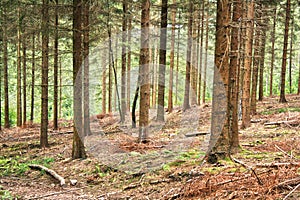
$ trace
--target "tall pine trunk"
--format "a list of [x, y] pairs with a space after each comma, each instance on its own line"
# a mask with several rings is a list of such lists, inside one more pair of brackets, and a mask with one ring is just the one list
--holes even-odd
[[3, 15], [4, 20], [3, 31], [3, 67], [4, 85], [4, 126], [5, 128], [9, 128], [10, 127], [9, 116], [9, 99], [8, 80], [8, 58], [7, 39], [7, 27], [6, 8], [4, 8]]
[[84, 134], [83, 136], [82, 117], [82, 67], [81, 69], [82, 61], [82, 38], [81, 34], [82, 28], [82, 0], [73, 0], [73, 83], [74, 87], [73, 92], [73, 101], [74, 123], [73, 143], [72, 152], [72, 159], [82, 158], [86, 158], [86, 155], [84, 147], [83, 140]]
[[35, 97], [34, 99], [35, 91], [35, 33], [33, 33], [32, 38], [32, 60], [31, 77], [32, 77], [31, 82], [31, 102], [30, 119], [31, 123], [33, 123], [34, 117], [34, 103]]
[[175, 45], [175, 38], [176, 20], [176, 9], [175, 4], [176, 6], [176, 0], [173, 0], [173, 4], [174, 6], [172, 7], [171, 16], [172, 25], [171, 40], [170, 65], [169, 85], [168, 103], [168, 109], [169, 113], [171, 113], [173, 109], [173, 82], [174, 67], [174, 63]]
[[287, 55], [288, 38], [289, 36], [288, 32], [289, 32], [290, 11], [290, 0], [287, 0], [286, 7], [286, 18], [285, 23], [284, 40], [283, 53], [282, 58], [281, 75], [281, 82], [280, 93], [280, 97], [279, 102], [283, 103], [287, 102], [285, 95], [285, 91], [286, 73]]
[[121, 59], [122, 57], [121, 66], [121, 123], [124, 123], [125, 119], [125, 115], [127, 110], [126, 105], [126, 63], [127, 65], [126, 60], [127, 55], [126, 50], [127, 32], [127, 8], [128, 6], [126, 0], [123, 0], [123, 10], [122, 29], [122, 52]]
[[244, 68], [243, 84], [242, 105], [242, 128], [246, 128], [250, 126], [250, 96], [251, 76], [252, 52], [253, 35], [254, 23], [254, 1], [251, 1], [247, 3], [248, 11], [247, 10], [246, 32], [245, 47]]
[[261, 45], [261, 6], [258, 2], [256, 5], [257, 5], [255, 17], [256, 18], [255, 21], [256, 26], [255, 27], [255, 33], [254, 48], [253, 46], [254, 52], [253, 64], [252, 81], [251, 99], [250, 102], [251, 109], [250, 111], [252, 115], [256, 114], [256, 105], [257, 93], [258, 77], [258, 73], [260, 61], [260, 55], [261, 49], [260, 51]]
[[56, 130], [58, 129], [58, 0], [55, 0], [56, 5], [55, 8], [55, 22], [54, 41], [54, 72], [53, 76], [54, 80], [54, 86], [53, 105], [53, 129]]
[[140, 103], [139, 118], [140, 116], [139, 123], [139, 141], [142, 142], [146, 142], [148, 137], [149, 129], [148, 131], [149, 125], [150, 91], [150, 84], [149, 51], [149, 37], [150, 15], [150, 0], [143, 0], [142, 2], [141, 25], [141, 31], [140, 64], [139, 70], [140, 84]]
[[21, 21], [20, 8], [18, 4], [18, 16], [19, 24], [17, 28], [17, 125], [19, 128], [22, 124], [22, 112], [21, 90], [21, 29]]
[[[206, 84], [207, 86], [206, 80], [207, 72], [208, 56], [208, 52], [209, 30], [209, 6], [207, 6], [206, 15], [206, 23], [205, 44], [205, 50], [203, 72], [203, 80], [202, 97], [202, 104], [204, 104], [206, 100], [205, 101], [206, 95]], [[201, 86], [199, 82], [199, 91], [201, 88]], [[201, 71], [199, 75], [200, 77], [201, 75]], [[209, 4], [209, 2], [206, 3]], [[199, 80], [200, 82], [200, 79]]]
[[160, 39], [159, 60], [159, 68], [158, 89], [158, 101], [157, 116], [157, 120], [160, 121], [164, 121], [164, 112], [165, 86], [165, 82], [166, 54], [167, 34], [168, 4], [168, 0], [162, 0], [161, 17]]
[[26, 61], [27, 63], [26, 56], [27, 49], [26, 38], [25, 34], [22, 41], [23, 51], [23, 69], [22, 67], [23, 73], [22, 77], [23, 81], [23, 112], [22, 117], [23, 115], [22, 126], [24, 128], [26, 128], [26, 123], [27, 107], [27, 96], [26, 98], [27, 93], [26, 86], [27, 88], [27, 83], [26, 78], [27, 80], [27, 76], [26, 69], [27, 71]]
[[[200, 26], [200, 30], [201, 34], [200, 35], [200, 44], [198, 44], [199, 48], [199, 67], [198, 67], [199, 69], [198, 74], [199, 72], [198, 79], [198, 104], [200, 105], [201, 98], [200, 94], [201, 95], [202, 82], [203, 76], [202, 78], [203, 62], [203, 48], [204, 30], [204, 17], [205, 11], [204, 13], [205, 5], [205, 0], [203, 0], [201, 6], [201, 22], [198, 23], [202, 24]], [[203, 102], [203, 99], [202, 100]]]
[[186, 110], [190, 108], [190, 81], [191, 63], [191, 58], [192, 40], [192, 34], [193, 18], [193, 14], [194, 6], [192, 0], [190, 0], [189, 3], [189, 8], [188, 13], [189, 11], [188, 26], [188, 31], [187, 44], [186, 63], [186, 69], [185, 86], [184, 99], [183, 106], [183, 110]]
[[258, 100], [261, 101], [263, 100], [263, 98], [264, 90], [263, 92], [264, 86], [263, 88], [264, 80], [264, 68], [265, 56], [266, 38], [266, 34], [267, 20], [264, 19], [264, 26], [262, 30], [261, 41], [261, 50], [260, 54], [259, 75], [259, 91]]
[[270, 69], [271, 67], [270, 72], [270, 81], [269, 96], [272, 96], [273, 94], [273, 73], [274, 69], [275, 53], [275, 40], [276, 24], [276, 12], [277, 14], [276, 9], [277, 11], [276, 5], [274, 10], [273, 17], [273, 27], [271, 35], [271, 39], [272, 43], [271, 48], [271, 64]]
[[231, 35], [231, 52], [229, 69], [230, 73], [230, 82], [231, 94], [230, 105], [232, 109], [232, 120], [230, 125], [231, 127], [230, 134], [231, 132], [230, 139], [230, 145], [233, 150], [237, 149], [239, 145], [238, 120], [238, 104], [239, 78], [238, 73], [240, 66], [240, 48], [239, 48], [241, 36], [240, 38], [240, 27], [239, 27], [241, 16], [242, 18], [242, 5], [241, 0], [238, 0], [233, 3], [233, 15], [232, 20], [235, 26], [232, 28]]
[[292, 70], [293, 54], [293, 40], [294, 24], [294, 20], [292, 17], [291, 21], [292, 19], [291, 24], [291, 28], [290, 43], [290, 49], [289, 56], [290, 54], [289, 61], [289, 92], [291, 95], [292, 91]]
[[49, 0], [43, 0], [42, 13], [42, 89], [41, 116], [41, 121], [40, 140], [40, 144], [41, 148], [47, 147], [49, 146], [48, 141], [48, 64], [49, 40]]

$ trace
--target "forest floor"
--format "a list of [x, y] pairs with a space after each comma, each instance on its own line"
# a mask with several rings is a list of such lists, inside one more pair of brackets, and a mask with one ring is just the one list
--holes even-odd
[[[84, 139], [89, 158], [82, 160], [71, 160], [72, 142], [72, 122], [66, 121], [60, 121], [61, 128], [57, 131], [49, 130], [49, 137], [50, 147], [45, 149], [39, 149], [39, 128], [37, 124], [24, 129], [18, 128], [4, 129], [0, 135], [0, 198], [5, 199], [132, 199], [283, 199], [300, 199], [300, 96], [290, 95], [286, 104], [278, 104], [278, 98], [266, 98], [257, 105], [258, 114], [252, 117], [251, 127], [240, 131], [240, 151], [232, 155], [232, 159], [226, 159], [215, 164], [209, 164], [203, 160], [207, 146], [208, 136], [204, 132], [209, 132], [211, 104], [199, 107], [194, 107], [189, 111], [183, 112], [178, 108], [166, 116], [166, 124], [157, 124], [154, 120], [151, 129], [150, 141], [145, 144], [137, 142], [137, 129], [131, 129], [128, 124], [120, 126], [117, 119], [113, 116], [105, 116], [101, 119], [94, 118], [91, 124], [92, 134]], [[45, 166], [55, 171], [66, 179], [66, 185], [61, 187], [58, 181], [43, 171], [29, 168], [29, 164], [37, 164]], [[101, 130], [96, 131], [100, 125]]]

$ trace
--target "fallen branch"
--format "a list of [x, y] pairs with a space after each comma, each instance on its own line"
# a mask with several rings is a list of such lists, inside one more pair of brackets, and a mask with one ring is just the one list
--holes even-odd
[[263, 164], [256, 164], [255, 167], [262, 168], [276, 168], [284, 166], [300, 166], [300, 163], [267, 163]]
[[289, 154], [282, 149], [278, 146], [275, 144], [275, 147], [280, 151], [291, 158], [296, 159], [298, 158], [296, 158], [290, 154]]
[[257, 180], [260, 185], [263, 185], [263, 183], [259, 177], [257, 175], [255, 171], [252, 167], [247, 165], [241, 161], [238, 160], [234, 158], [233, 159], [236, 163], [240, 164], [251, 171], [252, 171], [255, 176]]
[[188, 133], [184, 135], [187, 137], [193, 137], [206, 135], [211, 133], [207, 132], [197, 132], [195, 133]]
[[264, 123], [264, 126], [274, 125], [289, 124], [289, 125], [295, 123], [295, 122], [298, 123], [300, 123], [296, 120], [291, 120], [289, 121], [284, 121], [270, 122]]
[[285, 196], [283, 200], [285, 200], [295, 191], [300, 187], [300, 184], [299, 184]]
[[62, 176], [58, 175], [55, 171], [48, 168], [44, 166], [35, 164], [28, 165], [30, 168], [43, 170], [47, 173], [49, 174], [60, 182], [60, 185], [63, 186], [66, 184], [65, 181], [65, 180]]
[[282, 182], [276, 185], [271, 188], [271, 191], [278, 188], [283, 188], [289, 186], [296, 186], [294, 185], [298, 186], [300, 183], [300, 177], [295, 178], [291, 179], [290, 179]]

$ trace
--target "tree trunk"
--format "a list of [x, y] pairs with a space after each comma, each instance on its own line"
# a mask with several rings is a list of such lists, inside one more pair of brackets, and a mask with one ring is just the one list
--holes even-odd
[[247, 13], [246, 31], [245, 48], [244, 69], [243, 85], [242, 104], [242, 123], [241, 128], [246, 128], [250, 126], [250, 93], [251, 77], [251, 73], [252, 53], [253, 33], [254, 25], [254, 1], [251, 1], [247, 3], [248, 10]]
[[288, 36], [290, 16], [290, 0], [287, 0], [286, 7], [286, 17], [285, 24], [284, 41], [283, 51], [282, 60], [281, 77], [281, 78], [280, 97], [279, 102], [284, 103], [288, 102], [287, 101], [285, 95], [285, 90], [286, 72], [287, 52], [288, 40]]
[[[202, 79], [203, 61], [203, 48], [204, 30], [204, 18], [205, 0], [203, 0], [201, 6], [201, 20], [200, 25], [201, 23], [200, 31], [201, 29], [200, 40], [200, 44], [198, 44], [198, 46], [200, 45], [200, 50], [199, 48], [200, 53], [199, 58], [199, 66], [198, 87], [199, 88], [198, 95], [198, 103], [200, 106], [201, 99], [200, 94], [201, 96], [202, 81], [203, 83]], [[203, 102], [203, 99], [202, 100]]]
[[290, 51], [289, 55], [290, 53], [289, 62], [289, 92], [291, 95], [292, 91], [292, 68], [293, 52], [293, 40], [294, 24], [294, 18], [290, 19], [292, 20], [291, 23], [291, 28], [290, 43]]
[[140, 115], [139, 124], [139, 141], [142, 142], [146, 142], [148, 137], [149, 116], [149, 112], [150, 104], [149, 106], [150, 98], [150, 94], [149, 71], [150, 73], [149, 66], [149, 37], [150, 15], [150, 0], [143, 0], [142, 2], [141, 25], [141, 38], [140, 61], [139, 73], [140, 79], [140, 110], [139, 117]]
[[238, 0], [233, 3], [233, 15], [232, 20], [235, 26], [236, 27], [232, 27], [231, 36], [231, 51], [229, 71], [230, 71], [230, 82], [231, 94], [230, 105], [232, 109], [232, 119], [230, 123], [230, 144], [232, 151], [236, 151], [239, 146], [238, 120], [238, 103], [239, 95], [238, 97], [239, 91], [239, 78], [238, 73], [240, 66], [240, 48], [239, 48], [241, 36], [240, 38], [240, 20], [242, 16], [242, 4], [241, 0]]
[[170, 63], [170, 69], [169, 82], [169, 86], [168, 103], [168, 109], [169, 113], [171, 113], [173, 109], [173, 80], [174, 64], [174, 60], [175, 42], [175, 38], [176, 20], [176, 10], [177, 8], [175, 7], [176, 3], [176, 0], [173, 0], [173, 3], [174, 7], [172, 8], [171, 15], [172, 27], [171, 38]]
[[198, 13], [197, 7], [194, 8], [193, 17], [192, 38], [192, 43], [191, 62], [190, 77], [191, 81], [190, 88], [190, 97], [191, 105], [193, 105], [197, 104], [197, 92], [198, 92], [197, 88], [198, 70], [198, 65], [197, 44], [197, 37], [199, 20], [196, 18], [200, 18], [198, 16], [199, 11]]
[[298, 62], [298, 69], [299, 67], [298, 76], [298, 92], [297, 93], [299, 96], [300, 92], [300, 54], [299, 52], [298, 59], [299, 59]]
[[3, 32], [3, 65], [4, 87], [4, 126], [5, 128], [9, 128], [10, 127], [9, 116], [9, 100], [8, 81], [8, 58], [7, 39], [7, 28], [6, 8], [4, 8], [3, 15], [4, 19]]
[[55, 8], [55, 21], [54, 44], [54, 75], [53, 73], [54, 81], [54, 87], [53, 106], [53, 129], [56, 130], [58, 129], [58, 0], [55, 0], [56, 5]]
[[264, 20], [264, 24], [265, 24], [262, 31], [262, 34], [261, 39], [262, 37], [261, 46], [260, 58], [259, 73], [259, 95], [258, 100], [261, 101], [263, 100], [263, 94], [264, 74], [264, 70], [265, 54], [266, 38], [266, 34], [267, 20]]
[[106, 49], [102, 50], [104, 51], [101, 56], [102, 60], [102, 114], [106, 114], [106, 104], [107, 100], [106, 95], [107, 94], [106, 89], [107, 91], [106, 78], [107, 74], [106, 65], [107, 64], [106, 61], [108, 54], [107, 55], [107, 51]]
[[168, 7], [168, 0], [162, 0], [161, 17], [160, 39], [159, 59], [159, 69], [158, 88], [158, 99], [157, 116], [157, 120], [160, 121], [164, 121], [164, 107], [165, 91], [164, 93], [165, 87], [165, 78], [166, 58], [166, 54], [167, 34], [167, 27]]
[[32, 38], [32, 66], [31, 73], [32, 71], [31, 78], [32, 76], [31, 83], [31, 108], [30, 119], [31, 123], [33, 123], [34, 117], [34, 101], [35, 97], [34, 99], [35, 92], [34, 94], [35, 86], [35, 33], [33, 33]]
[[[127, 110], [130, 110], [130, 99], [131, 99], [130, 95], [131, 91], [130, 92], [131, 80], [131, 40], [132, 22], [131, 7], [132, 7], [130, 3], [129, 8], [127, 13], [128, 19], [128, 29], [127, 33], [128, 36], [127, 41], [128, 45], [127, 60], [127, 92]], [[128, 2], [131, 3], [131, 2], [132, 1]]]
[[42, 13], [42, 89], [41, 116], [41, 120], [40, 141], [40, 148], [44, 148], [49, 146], [48, 141], [48, 63], [48, 58], [49, 46], [48, 48], [49, 42], [49, 0], [43, 0]]
[[[177, 46], [176, 63], [176, 68], [175, 83], [176, 81], [175, 86], [175, 103], [177, 106], [178, 102], [178, 81], [179, 65], [179, 59], [180, 51], [179, 53], [180, 49], [180, 29], [178, 29], [177, 38]], [[181, 23], [181, 13], [179, 9], [179, 12], [178, 23]]]
[[[206, 27], [205, 50], [204, 64], [203, 69], [203, 80], [202, 97], [202, 104], [206, 103], [205, 102], [206, 92], [206, 77], [207, 69], [208, 49], [209, 33], [209, 6], [207, 6], [206, 17]], [[199, 91], [201, 88], [201, 86], [199, 82]], [[201, 71], [199, 75], [200, 77], [201, 75]], [[209, 2], [206, 3], [209, 4]], [[199, 93], [200, 95], [200, 90]], [[199, 80], [200, 82], [200, 79]]]
[[18, 10], [19, 24], [17, 28], [17, 125], [19, 128], [22, 124], [22, 110], [21, 105], [22, 107], [21, 94], [21, 51], [21, 30], [20, 23], [21, 19], [20, 12], [20, 8], [18, 5]]
[[[221, 126], [220, 134], [218, 138], [214, 137], [215, 132], [212, 132], [210, 140], [210, 146], [211, 148], [208, 153], [208, 162], [217, 162], [212, 159], [214, 157], [218, 158], [222, 158], [226, 157], [230, 155], [230, 144], [229, 127], [229, 123], [231, 111], [230, 103], [229, 66], [228, 60], [229, 58], [228, 52], [229, 38], [229, 29], [228, 25], [230, 21], [230, 5], [228, 0], [217, 0], [217, 9], [216, 30], [215, 53], [215, 70], [218, 70], [220, 72], [215, 71], [214, 76], [214, 82], [213, 107], [212, 114], [213, 112], [212, 121], [212, 126], [220, 126], [215, 123], [218, 117], [217, 113], [221, 112], [222, 106], [223, 103], [218, 101], [226, 101], [226, 110], [227, 110], [224, 122]], [[227, 96], [222, 97], [222, 92], [224, 95], [224, 92], [220, 86], [220, 84], [224, 86]], [[218, 84], [217, 79], [218, 74], [220, 74], [220, 78], [223, 82]]]
[[121, 67], [121, 99], [121, 123], [124, 123], [125, 119], [125, 115], [127, 110], [126, 105], [126, 63], [127, 65], [126, 60], [127, 55], [126, 50], [127, 32], [127, 8], [128, 6], [126, 0], [123, 0], [123, 11], [122, 30], [122, 60]]
[[84, 147], [83, 140], [84, 134], [83, 136], [82, 117], [82, 70], [81, 66], [82, 62], [82, 38], [81, 34], [82, 28], [81, 24], [82, 22], [82, 0], [73, 0], [73, 83], [74, 87], [73, 98], [74, 125], [73, 141], [72, 154], [72, 159], [82, 158], [86, 158], [86, 155]]
[[253, 48], [254, 50], [253, 66], [252, 79], [252, 87], [250, 105], [250, 113], [253, 115], [257, 114], [256, 113], [257, 86], [258, 80], [258, 71], [259, 67], [260, 55], [261, 49], [260, 51], [261, 43], [261, 4], [257, 3], [257, 7], [255, 17], [256, 18], [255, 21], [256, 26], [255, 27], [255, 39]]
[[193, 9], [194, 11], [193, 5], [194, 7], [192, 0], [190, 0], [189, 3], [189, 8], [188, 28], [188, 32], [187, 45], [186, 64], [186, 70], [185, 85], [185, 89], [183, 106], [183, 110], [186, 110], [190, 108], [190, 97], [189, 99], [190, 91], [190, 80], [191, 62], [191, 58], [192, 40], [192, 35], [193, 17]]
[[275, 7], [273, 17], [273, 29], [271, 35], [272, 46], [271, 47], [271, 59], [270, 80], [270, 87], [269, 96], [272, 96], [273, 94], [273, 72], [274, 68], [275, 54], [275, 40], [276, 24], [276, 11], [277, 9], [275, 5]]
[[26, 128], [26, 123], [27, 107], [26, 109], [27, 105], [27, 99], [26, 94], [27, 94], [26, 90], [27, 84], [27, 80], [26, 82], [27, 77], [26, 68], [27, 70], [26, 61], [26, 51], [27, 49], [26, 44], [27, 40], [26, 42], [26, 36], [24, 36], [23, 39], [22, 43], [23, 45], [23, 73], [22, 77], [23, 81], [23, 115], [22, 113], [23, 118], [22, 123], [23, 121], [22, 126], [24, 128]]
[[89, 13], [90, 3], [89, 1], [85, 1], [83, 5], [83, 49], [84, 69], [84, 96], [83, 100], [84, 108], [84, 135], [87, 136], [91, 134], [90, 127], [90, 110], [89, 103], [90, 105], [89, 85], [89, 29], [90, 31], [89, 25], [90, 27], [89, 20]]

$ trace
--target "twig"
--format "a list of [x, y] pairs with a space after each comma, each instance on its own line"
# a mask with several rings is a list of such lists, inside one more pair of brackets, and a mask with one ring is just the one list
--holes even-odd
[[63, 186], [66, 184], [65, 181], [65, 180], [62, 176], [58, 175], [55, 171], [48, 168], [44, 166], [35, 164], [30, 164], [32, 165], [27, 165], [31, 168], [43, 170], [59, 181], [60, 181], [60, 185]]
[[251, 171], [252, 171], [255, 176], [257, 180], [260, 185], [263, 185], [263, 183], [259, 177], [257, 175], [255, 171], [252, 167], [247, 165], [241, 161], [238, 160], [234, 158], [233, 159], [235, 162], [240, 164]]
[[278, 146], [275, 144], [275, 147], [283, 153], [290, 157], [294, 159], [298, 159], [296, 158], [290, 154], [289, 154], [282, 149]]
[[64, 190], [59, 192], [55, 192], [40, 196], [36, 197], [29, 198], [28, 200], [41, 199], [47, 197], [61, 194], [70, 192], [82, 189], [88, 187], [86, 186], [79, 188], [73, 188], [68, 190]]
[[300, 184], [298, 184], [295, 188], [288, 193], [283, 199], [284, 200], [285, 200], [296, 190], [300, 187]]

